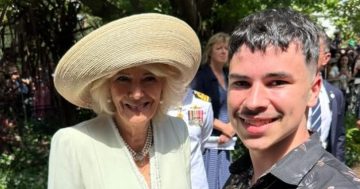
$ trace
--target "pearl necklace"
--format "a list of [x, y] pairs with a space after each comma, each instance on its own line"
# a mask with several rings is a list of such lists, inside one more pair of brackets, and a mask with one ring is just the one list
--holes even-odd
[[152, 145], [153, 139], [152, 124], [150, 124], [149, 128], [148, 126], [147, 136], [144, 147], [143, 148], [140, 152], [137, 152], [130, 147], [125, 140], [123, 140], [125, 145], [129, 151], [134, 161], [137, 163], [143, 164], [145, 159], [145, 158], [149, 152]]

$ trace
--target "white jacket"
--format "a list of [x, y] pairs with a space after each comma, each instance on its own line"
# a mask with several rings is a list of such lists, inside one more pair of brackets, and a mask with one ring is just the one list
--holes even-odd
[[[48, 189], [137, 189], [143, 189], [147, 188], [145, 181], [141, 174], [138, 170], [131, 156], [117, 130], [113, 120], [110, 116], [99, 116], [95, 118], [78, 124], [72, 127], [61, 129], [55, 133], [52, 139], [51, 146], [49, 164], [49, 168]], [[154, 145], [150, 153], [151, 189], [186, 189], [191, 188], [190, 177], [190, 144], [186, 125], [181, 119], [170, 117], [165, 117], [161, 120], [153, 120]]]

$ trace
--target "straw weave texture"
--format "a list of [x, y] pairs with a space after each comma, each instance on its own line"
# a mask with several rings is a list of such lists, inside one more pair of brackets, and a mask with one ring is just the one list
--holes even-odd
[[201, 47], [197, 36], [190, 26], [181, 20], [171, 16], [154, 13], [146, 13], [127, 17], [111, 22], [101, 27], [84, 37], [68, 50], [59, 62], [54, 73], [54, 79], [55, 87], [60, 94], [70, 102], [78, 106], [87, 108], [91, 107], [91, 101], [89, 91], [92, 82], [107, 75], [112, 74], [127, 68], [150, 63], [163, 63], [177, 68], [182, 74], [181, 80], [183, 80], [184, 86], [188, 85], [193, 78], [199, 66], [201, 55]]

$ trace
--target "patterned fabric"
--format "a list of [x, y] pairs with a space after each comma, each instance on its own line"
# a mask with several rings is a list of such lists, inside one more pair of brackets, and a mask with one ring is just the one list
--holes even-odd
[[225, 123], [228, 123], [229, 121], [229, 119], [227, 109], [227, 93], [226, 89], [225, 89], [219, 85], [219, 89], [220, 99], [220, 104], [221, 104], [219, 113], [218, 118], [220, 120]]
[[304, 189], [344, 188], [351, 189], [360, 189], [360, 180], [353, 171], [346, 166], [329, 153], [324, 150], [319, 142], [318, 135], [314, 133], [309, 140], [293, 150], [283, 158], [280, 160], [261, 176], [254, 185], [250, 186], [249, 182], [252, 175], [252, 166], [250, 158], [248, 154], [235, 161], [230, 167], [231, 175], [223, 189], [261, 189], [265, 188], [270, 189], [278, 189], [282, 188], [291, 189], [291, 188]]
[[[227, 106], [226, 99], [226, 89], [222, 88], [213, 72], [208, 63], [199, 68], [199, 70], [192, 84], [192, 88], [205, 94], [209, 96], [211, 100], [212, 105], [214, 114], [214, 118], [218, 119], [226, 123], [228, 122]], [[206, 149], [204, 153], [204, 158], [206, 171], [210, 189], [217, 189], [221, 188], [230, 174], [228, 170], [228, 166], [230, 165], [230, 151], [227, 151], [215, 149]], [[223, 70], [226, 86], [228, 81], [228, 69], [226, 66]], [[222, 134], [219, 130], [214, 129], [211, 136], [218, 136]]]
[[208, 189], [208, 184], [204, 162], [203, 158], [203, 154], [204, 146], [206, 142], [210, 136], [213, 128], [213, 112], [209, 97], [201, 93], [188, 88], [185, 97], [184, 97], [182, 105], [170, 110], [168, 114], [172, 116], [176, 116], [182, 118], [185, 122], [188, 128], [191, 145], [191, 181], [192, 189]]
[[321, 132], [321, 111], [320, 100], [318, 99], [316, 104], [313, 108], [312, 106], [311, 123], [311, 131], [316, 132], [322, 133]]
[[209, 189], [219, 189], [223, 187], [226, 181], [229, 177], [230, 176], [229, 167], [231, 162], [230, 159], [230, 151], [226, 150], [206, 149], [205, 150], [204, 157], [203, 155], [207, 176], [209, 185]]
[[[198, 72], [196, 76], [193, 81], [191, 86], [194, 90], [199, 91], [209, 96], [211, 100], [212, 105], [214, 114], [214, 118], [220, 118], [218, 117], [219, 115], [220, 109], [222, 105], [221, 103], [227, 102], [225, 101], [220, 102], [219, 86], [220, 86], [218, 81], [212, 70], [209, 65], [210, 64], [205, 64], [200, 67]], [[227, 86], [228, 72], [228, 68], [224, 68], [225, 82]], [[212, 136], [218, 136], [222, 133], [216, 130], [213, 130]]]

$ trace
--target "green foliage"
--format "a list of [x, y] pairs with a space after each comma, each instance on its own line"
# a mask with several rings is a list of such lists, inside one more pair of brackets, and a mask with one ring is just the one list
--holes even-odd
[[12, 155], [5, 154], [1, 154], [0, 159], [0, 189], [5, 189], [7, 185], [7, 184], [11, 178], [10, 178], [12, 170], [10, 165], [14, 160], [14, 155], [10, 154]]
[[17, 146], [13, 146], [9, 152], [5, 152], [1, 154], [0, 159], [0, 189], [12, 188], [23, 189], [39, 189], [46, 188], [47, 182], [47, 170], [49, 147], [50, 138], [50, 134], [46, 133], [43, 128], [47, 126], [43, 122], [34, 121], [26, 124], [25, 125], [24, 133], [20, 139], [21, 145]]
[[346, 164], [350, 167], [360, 162], [360, 131], [355, 125], [356, 121], [356, 117], [352, 114], [351, 115], [350, 113], [346, 115], [346, 124], [345, 122], [346, 128]]
[[[27, 123], [24, 124], [23, 133], [21, 134], [17, 132], [13, 134], [19, 137], [20, 144], [12, 145], [10, 149], [2, 153], [0, 157], [0, 189], [45, 189], [47, 185], [48, 169], [48, 162], [51, 136], [59, 127], [60, 123], [57, 123], [55, 119], [48, 119], [40, 120], [32, 119]], [[75, 118], [76, 117], [77, 122], [89, 119], [96, 115], [92, 111], [85, 109], [77, 109]]]
[[231, 151], [231, 157], [233, 161], [239, 158], [243, 155], [248, 151], [246, 147], [243, 144], [239, 138], [238, 138], [237, 142], [236, 140], [235, 150]]

